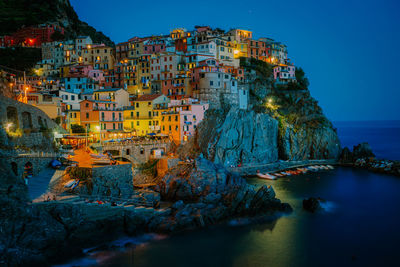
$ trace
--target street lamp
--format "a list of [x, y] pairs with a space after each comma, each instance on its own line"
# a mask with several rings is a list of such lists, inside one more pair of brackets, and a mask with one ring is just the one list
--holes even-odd
[[13, 126], [13, 123], [7, 123], [6, 126], [6, 131], [9, 132], [11, 127]]

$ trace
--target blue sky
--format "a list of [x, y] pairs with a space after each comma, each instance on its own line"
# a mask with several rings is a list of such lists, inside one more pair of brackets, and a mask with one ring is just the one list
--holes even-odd
[[324, 0], [248, 1], [168, 1], [90, 0], [70, 0], [80, 19], [106, 34], [115, 42], [122, 42], [134, 36], [145, 36], [155, 34], [165, 34], [175, 27], [184, 27], [191, 30], [196, 25], [208, 25], [225, 29], [236, 28], [243, 28], [252, 30], [255, 37], [271, 37], [287, 44], [290, 57], [295, 64], [302, 67], [309, 78], [311, 94], [319, 101], [326, 115], [333, 120], [400, 120], [400, 78], [398, 65], [400, 61], [400, 1], [376, 0], [342, 0], [328, 1]]

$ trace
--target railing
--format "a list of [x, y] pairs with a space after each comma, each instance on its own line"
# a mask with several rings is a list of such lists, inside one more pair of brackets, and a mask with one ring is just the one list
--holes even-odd
[[145, 140], [141, 141], [133, 141], [115, 142], [111, 142], [103, 143], [103, 151], [104, 149], [105, 148], [120, 148], [128, 146], [137, 145], [166, 145], [171, 142], [170, 141], [158, 140]]
[[45, 157], [52, 158], [58, 157], [62, 154], [59, 153], [49, 152], [35, 152], [31, 153], [25, 153], [17, 154], [18, 157], [27, 157], [31, 158], [36, 157], [41, 158]]

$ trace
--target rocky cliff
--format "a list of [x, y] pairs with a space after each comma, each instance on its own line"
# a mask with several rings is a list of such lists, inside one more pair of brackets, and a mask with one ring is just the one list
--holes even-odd
[[49, 23], [56, 23], [65, 28], [65, 38], [73, 38], [80, 35], [89, 35], [95, 43], [104, 43], [108, 45], [115, 45], [108, 37], [103, 34], [79, 19], [69, 0], [16, 0], [10, 1], [4, 0], [0, 0], [0, 23], [2, 26], [0, 30], [0, 35], [7, 35], [11, 34], [21, 27]]
[[208, 112], [206, 118], [199, 129], [199, 143], [203, 154], [216, 163], [220, 163], [226, 166], [236, 166], [240, 163], [245, 164], [260, 164], [278, 161], [278, 121], [267, 114], [261, 113], [257, 113], [252, 110], [241, 110], [236, 107], [232, 107], [227, 114], [218, 111], [212, 110]]
[[226, 166], [248, 165], [272, 163], [278, 160], [337, 159], [341, 151], [340, 144], [337, 134], [331, 123], [324, 115], [316, 100], [311, 95], [305, 85], [304, 77], [299, 77], [300, 81], [297, 85], [275, 85], [271, 78], [271, 73], [267, 64], [253, 60], [254, 65], [246, 65], [253, 77], [247, 77], [250, 82], [241, 85], [248, 88], [250, 92], [249, 106], [247, 110], [241, 110], [234, 106], [228, 107], [224, 109], [207, 111], [206, 116], [198, 128], [198, 135], [196, 139], [201, 152], [210, 160], [216, 163], [220, 163]]

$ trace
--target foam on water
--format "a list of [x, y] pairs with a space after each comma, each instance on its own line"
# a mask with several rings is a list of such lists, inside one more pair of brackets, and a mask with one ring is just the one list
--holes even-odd
[[327, 212], [333, 212], [337, 209], [337, 205], [333, 202], [329, 201], [321, 201], [320, 204], [324, 211]]

